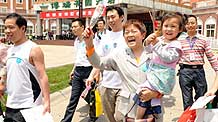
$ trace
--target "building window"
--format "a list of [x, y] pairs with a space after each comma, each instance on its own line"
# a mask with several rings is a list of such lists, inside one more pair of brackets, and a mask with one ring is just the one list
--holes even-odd
[[23, 0], [16, 0], [16, 3], [23, 3]]
[[214, 39], [216, 34], [216, 21], [217, 21], [215, 17], [211, 16], [209, 16], [205, 22], [205, 26], [204, 29], [205, 27], [204, 31], [205, 29], [204, 34], [205, 36], [211, 38], [209, 39]]
[[27, 26], [27, 29], [26, 34], [28, 35], [32, 35], [33, 33], [33, 26]]
[[203, 34], [203, 22], [198, 16], [197, 18], [197, 22], [198, 24], [197, 29], [197, 33], [204, 35]]
[[197, 28], [197, 33], [202, 34], [202, 25], [198, 25]]
[[206, 37], [215, 37], [215, 24], [209, 24], [207, 25], [206, 26]]
[[6, 8], [8, 7], [0, 7], [0, 13], [6, 13], [8, 9]]
[[6, 3], [8, 1], [6, 0], [0, 0], [0, 3]]
[[0, 37], [4, 37], [5, 35], [5, 31], [4, 33], [5, 29], [5, 28], [3, 24], [0, 24]]

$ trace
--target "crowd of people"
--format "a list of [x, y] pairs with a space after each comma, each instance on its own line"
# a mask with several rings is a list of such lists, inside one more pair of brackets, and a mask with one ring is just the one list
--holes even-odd
[[[201, 96], [208, 95], [213, 95], [217, 92], [218, 86], [218, 63], [217, 58], [213, 53], [208, 40], [204, 36], [200, 35], [196, 32], [197, 24], [197, 18], [193, 15], [183, 15], [179, 13], [167, 13], [160, 19], [157, 31], [149, 35], [146, 35], [147, 31], [143, 22], [136, 19], [130, 19], [124, 22], [124, 12], [120, 7], [114, 6], [109, 6], [106, 10], [106, 21], [101, 17], [97, 22], [97, 31], [95, 32], [89, 27], [85, 27], [85, 21], [79, 18], [73, 20], [71, 26], [72, 32], [76, 37], [74, 42], [74, 46], [76, 50], [76, 56], [73, 71], [69, 74], [71, 89], [71, 95], [63, 118], [60, 122], [71, 122], [73, 117], [81, 95], [85, 88], [95, 81], [99, 84], [98, 88], [100, 93], [104, 113], [105, 117], [108, 122], [141, 122], [145, 121], [150, 122], [163, 122], [164, 117], [162, 99], [163, 96], [171, 93], [174, 87], [175, 83], [176, 72], [175, 68], [177, 64], [181, 67], [178, 72], [179, 78], [179, 82], [182, 93], [183, 105], [184, 110], [193, 104], [193, 102]], [[44, 105], [43, 113], [51, 111], [50, 105], [49, 88], [48, 78], [45, 71], [44, 56], [42, 50], [33, 42], [27, 39], [25, 35], [27, 24], [27, 20], [17, 13], [11, 13], [4, 20], [5, 28], [6, 40], [9, 40], [14, 44], [7, 49], [7, 60], [0, 62], [2, 66], [6, 67], [6, 78], [0, 82], [0, 92], [1, 96], [7, 91], [7, 99], [5, 115], [5, 122], [26, 122], [20, 111], [24, 109], [28, 109], [40, 105]], [[208, 89], [203, 66], [205, 62], [204, 59], [205, 54], [216, 74], [214, 79], [212, 88]], [[94, 122], [99, 118], [90, 114], [89, 122]], [[193, 99], [193, 89], [196, 93]], [[111, 30], [106, 29], [106, 24]], [[4, 56], [1, 51], [0, 56]], [[92, 109], [89, 111], [96, 111]]]

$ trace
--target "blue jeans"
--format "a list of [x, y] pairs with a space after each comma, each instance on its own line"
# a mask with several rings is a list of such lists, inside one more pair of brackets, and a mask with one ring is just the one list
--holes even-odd
[[63, 122], [71, 122], [77, 106], [80, 98], [80, 96], [83, 90], [84, 90], [86, 86], [84, 80], [87, 79], [92, 69], [91, 65], [90, 67], [84, 67], [78, 66], [80, 67], [76, 67], [74, 71], [74, 76], [73, 80], [71, 80], [72, 87], [70, 100], [65, 112], [64, 118], [60, 121]]
[[[205, 76], [205, 73], [203, 68], [198, 69], [184, 68], [180, 68], [179, 73], [179, 82], [182, 93], [183, 103], [184, 110], [188, 107], [192, 105], [194, 101], [193, 99], [195, 99], [195, 100], [202, 96], [206, 93], [207, 89], [207, 84]], [[194, 98], [193, 97], [193, 89], [195, 90], [195, 94]]]

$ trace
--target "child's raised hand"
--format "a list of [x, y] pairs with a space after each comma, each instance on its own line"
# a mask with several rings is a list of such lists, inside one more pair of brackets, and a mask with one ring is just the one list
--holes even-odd
[[145, 40], [145, 46], [152, 44], [152, 45], [156, 44], [157, 40], [156, 41], [157, 36], [156, 33], [153, 33], [149, 35]]

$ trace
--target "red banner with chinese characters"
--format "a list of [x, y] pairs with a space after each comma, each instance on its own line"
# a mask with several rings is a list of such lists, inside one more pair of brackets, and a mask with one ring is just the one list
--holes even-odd
[[[79, 10], [61, 10], [59, 11], [52, 11], [40, 12], [40, 17], [41, 19], [48, 18], [78, 18], [79, 16]], [[91, 9], [84, 9], [82, 10], [83, 14], [83, 16], [84, 18], [89, 17], [91, 17], [93, 14], [95, 9], [93, 8]], [[106, 15], [105, 14], [105, 12], [104, 12], [102, 16]]]

